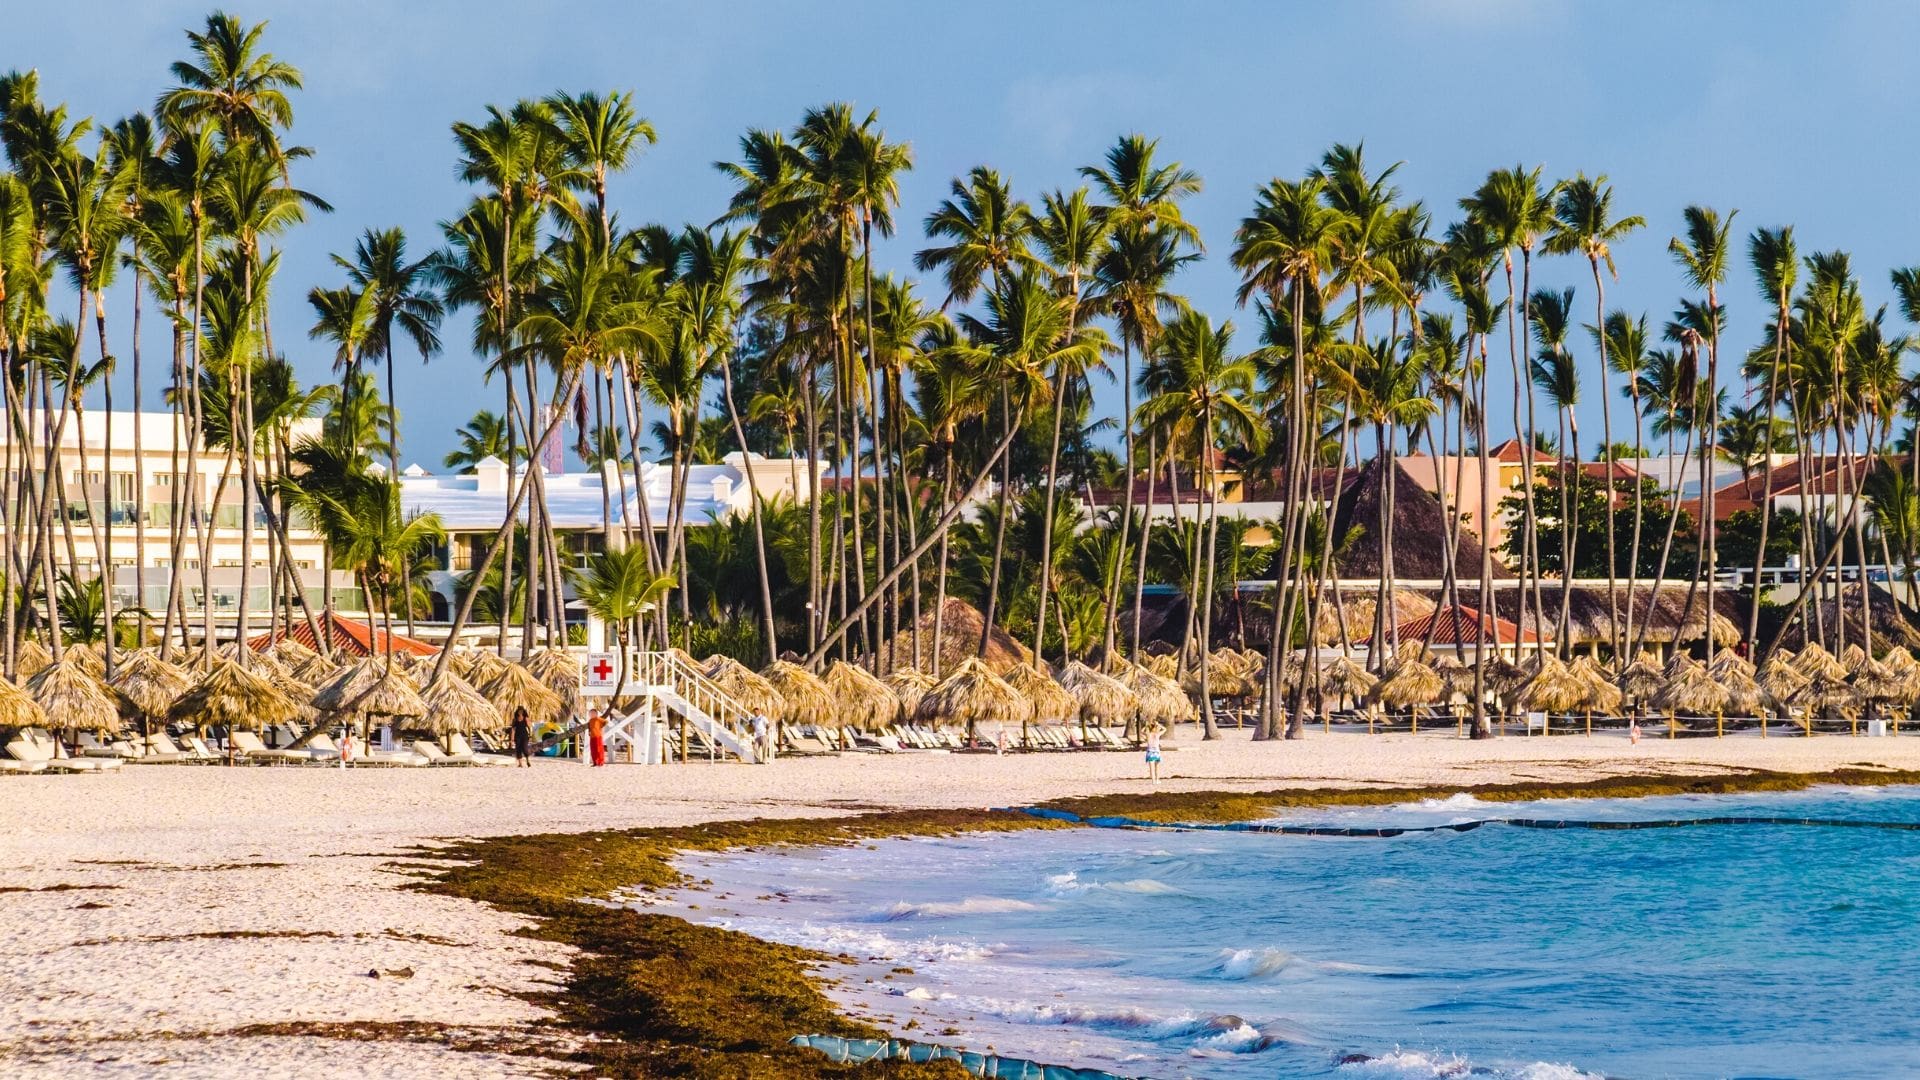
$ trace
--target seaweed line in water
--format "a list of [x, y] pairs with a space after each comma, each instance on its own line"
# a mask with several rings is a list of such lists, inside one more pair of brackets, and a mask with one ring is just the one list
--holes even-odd
[[1544, 830], [1580, 829], [1610, 831], [1716, 826], [1762, 826], [1856, 828], [1896, 831], [1920, 831], [1920, 822], [1905, 822], [1772, 816], [1720, 816], [1627, 821], [1560, 819], [1494, 818], [1418, 826], [1356, 826], [1296, 825], [1244, 822], [1166, 822], [1112, 815], [1085, 817], [1068, 811], [1045, 807], [1019, 807], [1011, 812], [1096, 828], [1250, 833], [1357, 838], [1387, 838], [1423, 833], [1474, 831], [1488, 825]]

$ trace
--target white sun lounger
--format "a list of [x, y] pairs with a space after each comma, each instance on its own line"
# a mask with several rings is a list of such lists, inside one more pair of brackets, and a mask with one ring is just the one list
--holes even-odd
[[513, 761], [509, 756], [493, 753], [481, 753], [476, 751], [463, 734], [456, 732], [447, 737], [448, 758], [465, 761], [471, 764], [494, 766], [513, 766]]
[[65, 756], [58, 744], [49, 736], [33, 730], [23, 730], [5, 745], [5, 751], [11, 759], [29, 762], [40, 762], [45, 770], [73, 773], [89, 772], [94, 773], [114, 771], [122, 766], [119, 758], [74, 758]]

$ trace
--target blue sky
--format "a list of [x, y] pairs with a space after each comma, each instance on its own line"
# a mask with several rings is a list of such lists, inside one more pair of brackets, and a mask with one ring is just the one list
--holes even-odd
[[[712, 167], [750, 126], [791, 126], [806, 106], [840, 99], [878, 110], [890, 137], [912, 143], [917, 167], [902, 183], [901, 234], [881, 251], [884, 265], [908, 272], [921, 221], [954, 176], [981, 162], [1000, 168], [1027, 198], [1066, 186], [1122, 132], [1144, 131], [1207, 182], [1189, 206], [1209, 254], [1180, 278], [1181, 291], [1217, 318], [1252, 319], [1232, 307], [1236, 277], [1224, 261], [1233, 228], [1260, 182], [1305, 171], [1332, 141], [1364, 141], [1371, 162], [1405, 161], [1397, 178], [1408, 197], [1426, 200], [1441, 226], [1489, 169], [1520, 163], [1560, 176], [1604, 171], [1616, 186], [1619, 212], [1644, 215], [1649, 226], [1617, 249], [1621, 280], [1609, 284], [1609, 303], [1663, 321], [1685, 288], [1664, 248], [1688, 202], [1739, 210], [1735, 231], [1792, 223], [1802, 250], [1851, 250], [1871, 302], [1889, 300], [1888, 268], [1920, 263], [1920, 231], [1909, 194], [1919, 155], [1906, 114], [1916, 96], [1920, 6], [1870, 2], [1576, 3], [1557, 0], [1380, 0], [1342, 4], [1077, 2], [935, 4], [910, 2], [548, 3], [334, 0], [325, 4], [249, 3], [231, 8], [248, 21], [269, 20], [268, 48], [306, 73], [293, 140], [317, 151], [296, 178], [336, 207], [287, 237], [275, 306], [276, 340], [309, 382], [329, 377], [330, 350], [305, 340], [307, 288], [339, 281], [327, 258], [368, 226], [402, 225], [423, 253], [469, 196], [454, 174], [448, 125], [494, 104], [561, 89], [632, 89], [661, 140], [613, 190], [623, 221], [709, 222], [729, 192]], [[208, 7], [162, 0], [27, 4], [10, 14], [5, 65], [38, 67], [45, 96], [105, 122], [150, 105]], [[398, 374], [405, 459], [436, 467], [456, 427], [498, 395], [482, 384], [463, 320], [447, 329], [448, 352], [424, 367], [403, 353]], [[1766, 313], [1742, 265], [1727, 291], [1733, 357], [1758, 338]], [[1549, 259], [1535, 284], [1577, 286], [1576, 311], [1592, 310], [1585, 263]], [[1599, 437], [1597, 369], [1585, 339], [1584, 439]], [[153, 328], [147, 355], [164, 356], [163, 330]], [[116, 339], [128, 331], [122, 297]]]

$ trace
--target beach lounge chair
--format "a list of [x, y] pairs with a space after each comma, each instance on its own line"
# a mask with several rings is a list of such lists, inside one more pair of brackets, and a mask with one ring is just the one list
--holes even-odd
[[234, 760], [265, 764], [285, 764], [297, 761], [305, 762], [311, 759], [303, 752], [270, 749], [255, 732], [234, 729], [228, 733], [228, 744]]
[[790, 727], [785, 730], [792, 752], [805, 754], [824, 755], [836, 753], [836, 748], [824, 740], [814, 727]]
[[437, 741], [422, 739], [409, 744], [411, 751], [422, 759], [424, 764], [436, 766], [456, 766], [463, 767], [472, 765], [473, 761], [449, 756]]
[[11, 774], [29, 774], [49, 771], [49, 762], [41, 759], [34, 747], [25, 741], [25, 732], [15, 730], [5, 733], [4, 740], [0, 742], [0, 772]]
[[203, 738], [197, 735], [190, 735], [185, 738], [186, 747], [184, 752], [188, 754], [191, 759], [203, 763], [209, 763], [223, 760], [222, 755], [207, 745]]
[[448, 736], [447, 743], [448, 756], [453, 759], [464, 760], [471, 764], [498, 766], [512, 766], [513, 762], [510, 757], [502, 754], [478, 752], [463, 734], [456, 732]]
[[127, 760], [131, 764], [172, 764], [189, 763], [193, 760], [189, 754], [179, 749], [163, 731], [146, 737], [138, 747], [141, 752]]
[[121, 767], [120, 758], [75, 758], [66, 755], [64, 749], [50, 734], [34, 729], [23, 729], [5, 745], [5, 753], [13, 760], [41, 763], [46, 771], [74, 773], [115, 771]]

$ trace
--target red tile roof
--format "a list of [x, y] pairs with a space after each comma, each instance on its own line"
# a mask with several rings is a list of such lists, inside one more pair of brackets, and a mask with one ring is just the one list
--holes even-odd
[[[328, 616], [322, 612], [316, 619], [335, 652], [356, 657], [385, 655], [388, 637], [385, 632], [373, 629], [366, 623], [344, 618], [336, 613], [331, 616], [332, 628], [328, 631]], [[320, 651], [312, 631], [304, 619], [295, 619], [291, 632], [275, 631], [249, 639], [248, 645], [255, 650], [263, 649], [287, 637], [308, 648]], [[391, 636], [392, 652], [422, 656], [436, 655], [440, 650], [433, 646], [397, 633]]]
[[1462, 603], [1438, 609], [1426, 616], [1399, 624], [1395, 632], [1399, 642], [1428, 641], [1438, 646], [1478, 645], [1482, 639], [1483, 631], [1493, 645], [1539, 644], [1544, 638], [1503, 618], [1489, 617]]

